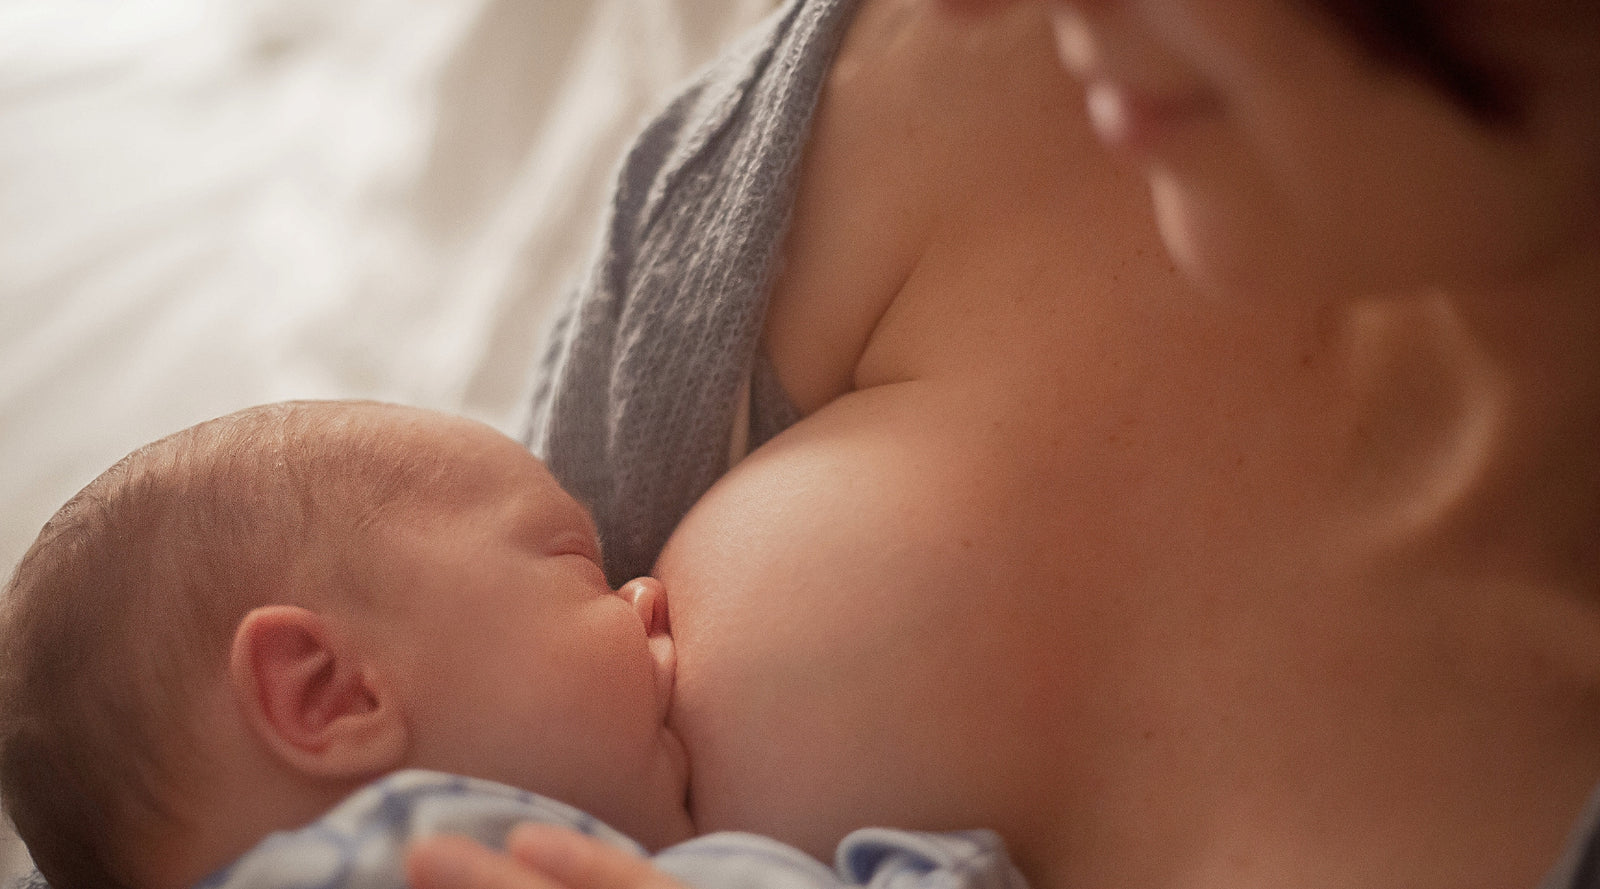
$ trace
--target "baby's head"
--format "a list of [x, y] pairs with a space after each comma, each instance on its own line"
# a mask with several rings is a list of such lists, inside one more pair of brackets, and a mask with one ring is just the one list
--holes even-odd
[[242, 853], [267, 833], [307, 822], [361, 784], [400, 767], [431, 768], [497, 780], [563, 799], [656, 847], [689, 835], [683, 748], [665, 725], [672, 681], [672, 652], [660, 584], [641, 578], [612, 593], [598, 565], [598, 544], [588, 515], [521, 446], [483, 425], [426, 411], [378, 404], [314, 402], [263, 406], [199, 425], [136, 451], [90, 484], [48, 523], [8, 584], [0, 624], [0, 794], [42, 871], [59, 889], [92, 886], [163, 889], [189, 884]]

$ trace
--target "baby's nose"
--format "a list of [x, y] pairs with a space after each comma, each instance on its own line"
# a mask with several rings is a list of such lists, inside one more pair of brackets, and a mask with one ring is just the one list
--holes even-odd
[[628, 582], [618, 590], [618, 594], [631, 603], [645, 628], [647, 635], [652, 636], [670, 633], [670, 624], [666, 593], [663, 583], [652, 577], [641, 577]]

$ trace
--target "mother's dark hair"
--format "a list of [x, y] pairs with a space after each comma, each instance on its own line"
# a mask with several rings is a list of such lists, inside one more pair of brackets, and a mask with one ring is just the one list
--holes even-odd
[[1460, 0], [1303, 0], [1308, 6], [1323, 13], [1376, 60], [1404, 71], [1435, 87], [1474, 116], [1488, 123], [1516, 124], [1521, 115], [1521, 100], [1514, 73], [1504, 68], [1502, 62], [1487, 57], [1469, 38], [1470, 9]]

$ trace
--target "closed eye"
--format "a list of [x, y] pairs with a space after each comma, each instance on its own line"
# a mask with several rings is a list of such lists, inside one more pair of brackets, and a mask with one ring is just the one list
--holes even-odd
[[572, 555], [581, 557], [599, 565], [601, 561], [601, 555], [597, 541], [590, 535], [574, 533], [561, 535], [553, 540], [547, 551], [554, 556]]

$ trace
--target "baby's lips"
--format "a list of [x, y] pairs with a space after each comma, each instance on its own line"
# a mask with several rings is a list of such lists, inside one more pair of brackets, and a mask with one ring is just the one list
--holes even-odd
[[675, 645], [671, 635], [667, 598], [664, 586], [657, 578], [641, 577], [624, 584], [616, 593], [632, 604], [646, 631], [648, 649], [657, 666], [656, 673], [659, 697], [665, 708], [670, 702], [675, 683], [676, 659]]
[[624, 584], [618, 593], [633, 605], [646, 631], [648, 649], [657, 666], [656, 673], [659, 699], [664, 709], [670, 703], [675, 683], [676, 657], [675, 645], [670, 633], [669, 613], [665, 588], [659, 580], [651, 577], [641, 577]]

